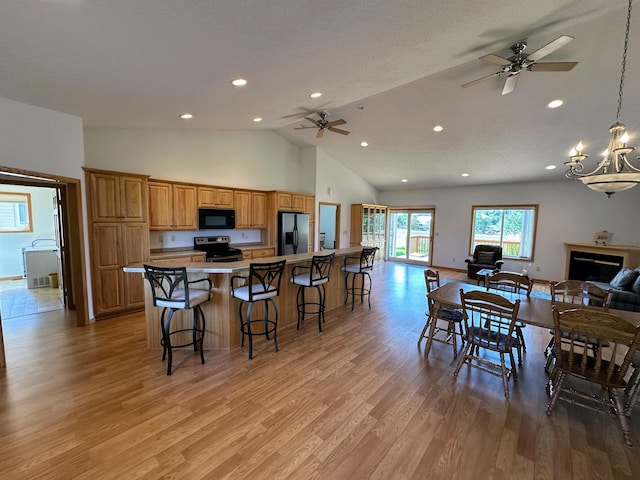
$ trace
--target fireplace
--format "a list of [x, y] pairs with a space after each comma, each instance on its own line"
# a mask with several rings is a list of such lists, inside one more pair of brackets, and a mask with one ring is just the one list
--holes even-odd
[[640, 247], [632, 246], [604, 246], [588, 244], [567, 244], [567, 253], [566, 278], [574, 280], [588, 280], [608, 283], [622, 267], [637, 268], [640, 264]]

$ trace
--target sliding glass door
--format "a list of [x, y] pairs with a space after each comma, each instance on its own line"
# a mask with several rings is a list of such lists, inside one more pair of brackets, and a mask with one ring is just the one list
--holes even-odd
[[395, 261], [430, 265], [432, 260], [433, 217], [435, 213], [433, 209], [410, 210], [391, 209], [389, 215], [389, 238], [387, 256], [389, 261]]

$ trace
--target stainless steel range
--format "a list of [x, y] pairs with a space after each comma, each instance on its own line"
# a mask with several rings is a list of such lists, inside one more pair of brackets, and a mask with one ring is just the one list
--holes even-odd
[[205, 237], [194, 237], [194, 250], [202, 251], [206, 253], [206, 262], [233, 262], [242, 260], [242, 251], [238, 249], [229, 247], [230, 238], [227, 236], [209, 236]]

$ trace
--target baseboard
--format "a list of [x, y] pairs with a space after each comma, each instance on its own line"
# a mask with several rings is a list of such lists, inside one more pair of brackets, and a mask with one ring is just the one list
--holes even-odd
[[18, 280], [21, 280], [25, 278], [22, 276], [10, 276], [8, 277], [0, 277], [0, 281]]

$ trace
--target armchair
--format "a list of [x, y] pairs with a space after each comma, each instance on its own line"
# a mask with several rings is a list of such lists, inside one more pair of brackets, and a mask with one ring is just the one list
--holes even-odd
[[477, 272], [482, 269], [487, 269], [500, 270], [503, 264], [502, 255], [502, 247], [493, 245], [477, 245], [474, 250], [473, 256], [464, 260], [467, 264], [467, 276], [472, 279], [477, 279]]

